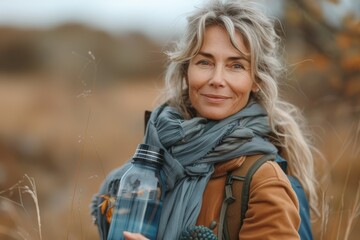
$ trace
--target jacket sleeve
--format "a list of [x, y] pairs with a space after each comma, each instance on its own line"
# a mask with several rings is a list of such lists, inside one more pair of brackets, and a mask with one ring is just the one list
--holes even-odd
[[90, 206], [90, 212], [92, 216], [94, 224], [96, 224], [98, 228], [100, 239], [107, 239], [107, 233], [109, 229], [109, 224], [107, 220], [105, 214], [101, 213], [100, 206], [104, 200], [103, 195], [106, 195], [114, 197], [116, 195], [120, 180], [123, 174], [129, 169], [130, 165], [129, 162], [121, 167], [114, 170], [108, 175], [102, 184], [98, 192], [93, 197]]
[[254, 175], [251, 182], [250, 193], [248, 208], [242, 227], [239, 234], [239, 239], [244, 240], [274, 240], [280, 239], [295, 240], [300, 239], [298, 233], [298, 229], [300, 225], [300, 221], [298, 201], [295, 193], [292, 188], [288, 179], [279, 166], [273, 162], [268, 162], [263, 164]]

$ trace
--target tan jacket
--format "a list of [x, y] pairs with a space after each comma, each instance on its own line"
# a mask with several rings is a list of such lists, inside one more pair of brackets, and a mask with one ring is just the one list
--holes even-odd
[[[238, 235], [240, 240], [277, 240], [282, 239], [291, 240], [299, 239], [298, 230], [300, 223], [299, 209], [297, 197], [284, 173], [277, 163], [269, 161], [260, 167], [254, 175], [251, 181], [249, 203], [243, 225]], [[237, 168], [246, 160], [246, 157], [242, 157], [216, 165], [215, 171], [206, 188], [203, 197], [203, 201], [201, 211], [197, 221], [197, 225], [209, 226], [212, 221], [218, 222], [220, 213], [221, 206], [224, 196], [225, 178], [219, 178], [219, 176], [223, 176]], [[217, 235], [217, 226], [214, 230]]]

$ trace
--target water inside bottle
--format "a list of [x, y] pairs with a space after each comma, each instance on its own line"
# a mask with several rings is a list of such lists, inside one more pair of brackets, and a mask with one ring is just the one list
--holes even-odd
[[123, 231], [127, 231], [136, 233], [140, 233], [151, 240], [155, 240], [157, 235], [157, 231], [158, 223], [160, 219], [160, 214], [162, 206], [162, 203], [159, 201], [134, 198], [118, 198], [115, 208], [119, 211], [113, 213], [113, 219], [111, 224], [115, 224], [115, 226], [121, 227], [117, 229], [111, 234], [111, 232], [108, 239], [124, 239], [123, 235]]

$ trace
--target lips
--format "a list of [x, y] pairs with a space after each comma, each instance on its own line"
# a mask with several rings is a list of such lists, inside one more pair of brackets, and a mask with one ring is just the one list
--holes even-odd
[[205, 99], [207, 101], [211, 103], [220, 103], [226, 101], [228, 99], [230, 99], [230, 97], [222, 95], [214, 94], [201, 94]]

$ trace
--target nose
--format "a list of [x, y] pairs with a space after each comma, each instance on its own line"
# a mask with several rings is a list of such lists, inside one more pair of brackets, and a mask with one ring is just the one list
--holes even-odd
[[210, 77], [209, 82], [210, 86], [217, 87], [221, 87], [225, 86], [225, 78], [224, 71], [223, 67], [218, 65], [218, 66], [215, 67], [211, 76]]

